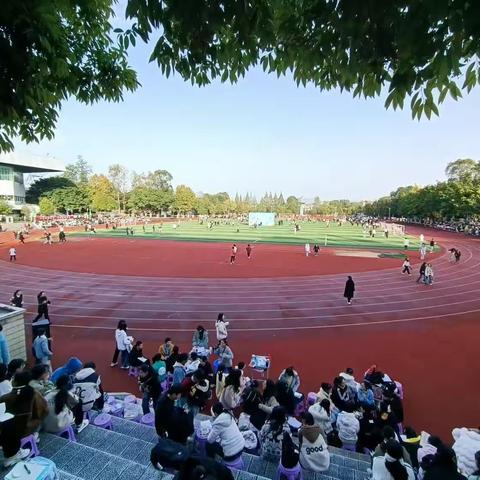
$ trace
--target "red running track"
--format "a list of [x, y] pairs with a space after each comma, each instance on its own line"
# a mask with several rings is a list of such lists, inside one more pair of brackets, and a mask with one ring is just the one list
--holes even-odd
[[[135, 391], [135, 383], [119, 370], [108, 368], [113, 348], [113, 330], [118, 320], [125, 319], [135, 337], [144, 341], [146, 354], [153, 354], [165, 336], [170, 335], [185, 351], [190, 345], [192, 331], [201, 322], [212, 332], [217, 312], [224, 311], [230, 320], [230, 341], [237, 361], [248, 361], [252, 353], [273, 355], [272, 375], [291, 364], [300, 372], [303, 391], [317, 390], [320, 382], [329, 381], [344, 367], [351, 366], [360, 374], [373, 362], [404, 384], [407, 424], [442, 435], [446, 440], [453, 426], [478, 426], [477, 408], [480, 385], [475, 379], [478, 375], [478, 342], [480, 311], [479, 241], [455, 235], [437, 234], [437, 239], [447, 249], [454, 246], [463, 250], [460, 264], [450, 264], [445, 253], [434, 259], [435, 281], [433, 286], [416, 285], [415, 278], [401, 275], [398, 267], [389, 268], [381, 261], [376, 267], [382, 270], [357, 272], [350, 258], [332, 257], [343, 273], [349, 267], [357, 284], [357, 294], [353, 306], [347, 306], [342, 296], [345, 274], [331, 274], [294, 277], [236, 278], [183, 278], [97, 274], [67, 272], [71, 262], [75, 263], [75, 244], [44, 246], [37, 244], [18, 247], [20, 260], [23, 249], [33, 249], [40, 259], [48, 248], [62, 261], [57, 270], [0, 262], [1, 279], [0, 294], [6, 300], [15, 288], [22, 288], [27, 299], [28, 317], [35, 312], [34, 296], [41, 289], [47, 290], [53, 302], [51, 310], [54, 330], [54, 364], [58, 365], [71, 355], [98, 362], [107, 389]], [[101, 242], [92, 241], [88, 270], [96, 271], [98, 261], [95, 246]], [[136, 273], [135, 257], [126, 257], [132, 273]], [[134, 240], [140, 254], [145, 251], [142, 240]], [[283, 256], [277, 255], [277, 264], [286, 263]], [[0, 255], [5, 258], [6, 245], [0, 249]], [[378, 260], [363, 260], [371, 264]], [[225, 246], [217, 245], [222, 253]]]

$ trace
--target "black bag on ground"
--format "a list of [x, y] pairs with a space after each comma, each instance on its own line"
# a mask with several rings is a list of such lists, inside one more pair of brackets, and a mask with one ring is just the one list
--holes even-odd
[[224, 465], [211, 459], [192, 455], [184, 462], [176, 475], [175, 475], [174, 480], [190, 480], [194, 479], [211, 480], [234, 480], [232, 472]]
[[283, 467], [288, 469], [293, 468], [299, 463], [299, 448], [295, 444], [292, 439], [291, 435], [287, 432], [283, 432], [282, 450], [281, 457], [281, 463]]
[[190, 453], [187, 447], [181, 444], [166, 438], [160, 438], [156, 446], [152, 448], [150, 458], [151, 462], [156, 469], [165, 468], [169, 468], [178, 469], [186, 460], [189, 457]]

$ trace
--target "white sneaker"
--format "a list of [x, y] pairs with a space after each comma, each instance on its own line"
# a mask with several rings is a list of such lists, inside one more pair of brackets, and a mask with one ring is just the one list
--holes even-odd
[[77, 432], [78, 434], [82, 431], [89, 425], [89, 420], [85, 418], [79, 426], [77, 426]]
[[34, 438], [36, 443], [39, 443], [40, 442], [39, 433], [37, 432], [35, 432], [32, 434]]
[[8, 458], [5, 458], [4, 463], [4, 467], [6, 468], [10, 467], [14, 465], [20, 461], [26, 458], [30, 455], [30, 449], [22, 449], [20, 448], [18, 452], [13, 456]]

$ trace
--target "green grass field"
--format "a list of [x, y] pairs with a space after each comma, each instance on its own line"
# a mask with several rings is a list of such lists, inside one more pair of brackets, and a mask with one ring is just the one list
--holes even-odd
[[[383, 232], [377, 232], [376, 238], [370, 238], [367, 233], [365, 237], [362, 228], [348, 224], [341, 226], [330, 224], [329, 228], [325, 223], [300, 222], [300, 230], [296, 235], [292, 224], [286, 224], [279, 226], [255, 228], [240, 224], [231, 225], [221, 224], [209, 229], [206, 224], [201, 225], [196, 221], [184, 221], [177, 224], [178, 228], [174, 229], [172, 223], [164, 223], [161, 229], [156, 225], [156, 231], [152, 232], [152, 225], [147, 225], [145, 233], [142, 226], [134, 226], [134, 238], [156, 239], [186, 241], [215, 242], [262, 243], [302, 245], [308, 242], [312, 245], [317, 242], [320, 246], [345, 247], [386, 249], [403, 249], [403, 236], [391, 236], [385, 238]], [[100, 227], [97, 231], [97, 237], [127, 237], [125, 227], [121, 227], [116, 230], [106, 230]], [[411, 250], [420, 248], [418, 238], [409, 237]], [[78, 236], [92, 235], [91, 233], [78, 232], [73, 235]]]

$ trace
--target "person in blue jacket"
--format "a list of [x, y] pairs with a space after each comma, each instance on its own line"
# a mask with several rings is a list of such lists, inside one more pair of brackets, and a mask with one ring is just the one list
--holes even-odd
[[3, 332], [3, 327], [0, 323], [0, 357], [1, 363], [5, 364], [7, 366], [10, 361], [10, 356], [8, 343], [6, 338]]
[[53, 373], [51, 377], [51, 381], [56, 384], [57, 379], [63, 375], [67, 375], [72, 377], [78, 372], [82, 369], [83, 365], [79, 359], [75, 357], [70, 357], [66, 364], [56, 369]]

